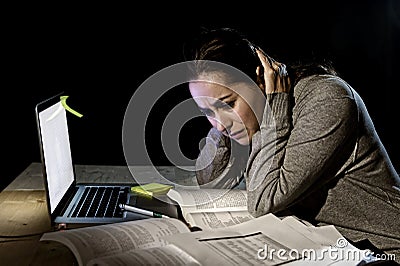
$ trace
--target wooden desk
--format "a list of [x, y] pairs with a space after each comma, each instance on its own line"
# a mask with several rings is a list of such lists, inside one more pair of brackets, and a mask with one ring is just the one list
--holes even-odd
[[[3, 265], [78, 265], [72, 253], [64, 246], [60, 244], [52, 242], [40, 242], [39, 240], [42, 234], [51, 230], [50, 220], [47, 214], [47, 210], [43, 180], [40, 163], [32, 163], [8, 186], [0, 193], [0, 263]], [[103, 183], [105, 182], [134, 184], [135, 181], [126, 166], [107, 166], [85, 165], [76, 165], [75, 169], [78, 183], [85, 182]], [[177, 184], [192, 186], [196, 184], [196, 180], [193, 174], [188, 171], [183, 171], [176, 167], [170, 166], [159, 166], [157, 169], [161, 175], [170, 180], [178, 177]], [[163, 182], [148, 171], [148, 168], [144, 167], [140, 171], [145, 175], [148, 173], [148, 182]]]

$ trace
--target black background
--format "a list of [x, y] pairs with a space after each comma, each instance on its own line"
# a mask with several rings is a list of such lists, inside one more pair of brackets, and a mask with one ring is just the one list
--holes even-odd
[[[136, 88], [150, 76], [163, 68], [182, 61], [182, 45], [199, 26], [222, 27], [234, 27], [244, 32], [277, 59], [286, 62], [305, 56], [323, 57], [331, 60], [338, 71], [362, 96], [373, 119], [377, 130], [398, 172], [400, 168], [400, 142], [396, 131], [400, 120], [398, 93], [400, 88], [398, 80], [400, 53], [400, 1], [395, 0], [379, 1], [320, 1], [316, 2], [294, 1], [232, 2], [219, 5], [203, 2], [186, 2], [180, 5], [145, 3], [126, 5], [94, 4], [90, 6], [56, 5], [3, 7], [2, 44], [2, 151], [3, 155], [0, 188], [4, 188], [32, 162], [40, 161], [34, 110], [36, 103], [62, 90], [71, 97], [66, 101], [71, 107], [85, 115], [81, 118], [69, 116], [73, 161], [77, 164], [96, 164], [125, 165], [122, 144], [122, 126], [125, 109]], [[160, 165], [169, 165], [159, 142], [160, 125], [174, 103], [189, 97], [187, 90], [176, 90], [174, 95], [169, 95], [154, 107], [150, 117], [149, 126], [151, 138], [148, 148], [154, 163]], [[184, 125], [180, 137], [183, 152], [191, 159], [198, 154], [198, 142], [210, 128], [205, 120], [197, 118]]]

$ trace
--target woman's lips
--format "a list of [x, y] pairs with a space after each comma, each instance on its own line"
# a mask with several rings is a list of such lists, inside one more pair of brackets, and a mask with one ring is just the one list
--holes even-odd
[[233, 138], [237, 138], [238, 137], [243, 133], [244, 129], [241, 130], [236, 132], [232, 134], [230, 134], [230, 137]]

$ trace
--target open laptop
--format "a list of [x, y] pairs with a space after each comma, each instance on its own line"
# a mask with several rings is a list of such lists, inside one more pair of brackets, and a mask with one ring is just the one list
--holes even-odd
[[149, 217], [143, 215], [124, 212], [119, 207], [120, 203], [126, 204], [127, 203], [134, 204], [135, 200], [130, 193], [131, 185], [99, 184], [77, 184], [71, 152], [67, 118], [70, 113], [67, 112], [60, 100], [61, 93], [37, 104], [35, 108], [37, 126], [39, 135], [40, 150], [47, 201], [47, 205], [51, 221], [53, 226], [65, 226], [68, 224], [99, 224], [119, 222], [123, 221], [140, 219]]

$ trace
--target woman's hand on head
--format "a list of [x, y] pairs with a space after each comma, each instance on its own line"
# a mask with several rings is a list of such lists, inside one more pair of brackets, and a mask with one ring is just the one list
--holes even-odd
[[288, 74], [286, 68], [285, 64], [276, 61], [272, 58], [267, 55], [262, 51], [258, 49], [257, 53], [262, 65], [262, 69], [259, 65], [256, 70], [258, 80], [259, 78], [258, 84], [265, 94], [268, 94], [280, 92], [289, 92], [290, 88], [290, 82]]

